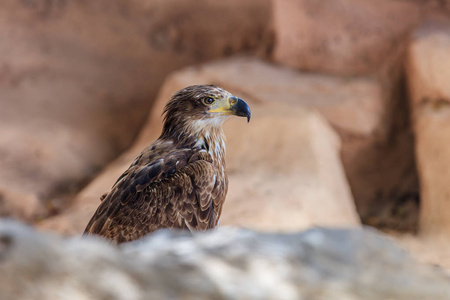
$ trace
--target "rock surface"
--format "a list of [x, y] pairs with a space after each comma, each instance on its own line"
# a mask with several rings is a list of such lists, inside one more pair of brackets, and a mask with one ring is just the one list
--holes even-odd
[[[22, 193], [29, 197], [47, 200], [57, 199], [60, 194], [76, 189], [131, 143], [143, 123], [159, 87], [168, 73], [183, 66], [229, 55], [241, 51], [256, 52], [270, 41], [265, 41], [270, 14], [270, 1], [228, 1], [224, 3], [211, 0], [202, 0], [189, 3], [180, 0], [154, 1], [133, 0], [69, 1], [28, 0], [24, 1], [4, 0], [0, 12], [0, 94], [0, 189], [8, 191], [0, 196], [10, 202], [8, 195]], [[18, 212], [15, 217], [23, 217], [24, 212]]]
[[[356, 226], [360, 223], [340, 159], [340, 145], [339, 138], [320, 115], [301, 106], [302, 101], [325, 112], [337, 126], [350, 126], [349, 118], [354, 118], [353, 123], [365, 123], [362, 117], [354, 113], [352, 103], [359, 101], [366, 104], [357, 109], [363, 116], [366, 110], [376, 109], [376, 99], [371, 98], [377, 89], [366, 80], [356, 80], [338, 87], [344, 80], [315, 76], [301, 76], [297, 73], [275, 68], [253, 59], [238, 58], [179, 71], [170, 76], [164, 85], [147, 123], [132, 149], [109, 167], [77, 196], [72, 206], [62, 214], [42, 222], [41, 228], [76, 234], [83, 230], [99, 203], [99, 196], [106, 192], [142, 149], [158, 137], [162, 127], [161, 113], [170, 96], [178, 90], [193, 84], [216, 84], [245, 99], [252, 109], [252, 120], [248, 125], [244, 119], [231, 118], [224, 127], [227, 138], [227, 166], [229, 177], [229, 190], [221, 218], [220, 225], [236, 225], [260, 230], [275, 231], [292, 231], [318, 225], [327, 226]], [[351, 127], [358, 132], [371, 132], [374, 121], [368, 125]], [[319, 96], [313, 94], [311, 86], [324, 92]], [[334, 106], [339, 107], [336, 114], [331, 113]]]
[[[278, 63], [304, 71], [317, 72], [339, 76], [353, 82], [355, 76], [369, 76], [377, 81], [378, 91], [380, 98], [377, 109], [372, 111], [366, 125], [372, 124], [373, 119], [378, 120], [375, 134], [358, 135], [350, 132], [340, 132], [343, 143], [342, 158], [359, 214], [364, 223], [384, 228], [394, 228], [400, 230], [413, 230], [417, 229], [418, 201], [418, 180], [414, 162], [413, 137], [410, 127], [408, 109], [408, 96], [405, 92], [404, 59], [411, 32], [424, 18], [446, 10], [444, 1], [350, 0], [330, 0], [320, 1], [298, 0], [275, 0], [274, 5], [274, 29], [275, 39], [274, 60]], [[355, 116], [367, 102], [354, 101], [353, 106]], [[366, 111], [359, 115], [362, 120], [370, 114]], [[339, 108], [334, 106], [333, 113], [339, 115]], [[361, 122], [356, 122], [354, 127], [363, 126]], [[348, 117], [349, 123], [355, 119]], [[373, 90], [367, 92], [372, 95]]]
[[21, 299], [128, 299], [301, 299], [322, 300], [326, 299], [341, 300], [357, 299], [374, 300], [385, 299], [408, 300], [431, 299], [435, 300], [450, 299], [450, 280], [440, 270], [414, 262], [392, 242], [372, 230], [316, 229], [294, 234], [265, 234], [240, 229], [224, 228], [192, 236], [188, 233], [161, 231], [140, 242], [125, 244], [119, 248], [100, 240], [74, 238], [67, 240], [37, 233], [21, 225], [4, 221], [0, 223], [0, 298], [4, 300]]
[[450, 78], [450, 22], [428, 22], [419, 28], [415, 34], [409, 50], [408, 63], [408, 76], [414, 129], [416, 140], [416, 153], [421, 189], [421, 205], [420, 228], [421, 233], [427, 235], [443, 235], [447, 236], [450, 232], [450, 204], [449, 200], [450, 190], [449, 180], [450, 176], [450, 150], [448, 142], [450, 138], [450, 87], [448, 79]]
[[406, 43], [409, 33], [419, 21], [421, 9], [419, 3], [412, 1], [403, 1], [381, 0], [377, 1], [365, 0], [327, 0], [319, 1], [297, 0], [275, 0], [274, 5], [274, 26], [276, 41], [274, 57], [276, 61], [286, 65], [304, 70], [318, 71], [343, 75], [365, 74], [374, 72], [391, 60], [388, 58], [393, 55]]

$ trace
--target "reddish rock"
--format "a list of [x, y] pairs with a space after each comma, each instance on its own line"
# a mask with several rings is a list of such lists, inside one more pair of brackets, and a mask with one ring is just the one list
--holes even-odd
[[450, 149], [449, 145], [450, 135], [450, 87], [449, 83], [450, 73], [450, 22], [427, 22], [414, 35], [408, 54], [408, 80], [411, 97], [412, 117], [416, 142], [416, 156], [420, 181], [421, 199], [420, 232], [425, 235], [432, 236], [447, 236], [450, 232]]
[[32, 195], [25, 193], [18, 192], [7, 189], [0, 189], [0, 217], [3, 217], [19, 219], [31, 222], [38, 218], [42, 217], [46, 212], [45, 208], [41, 202], [38, 198]]
[[364, 74], [371, 73], [379, 67], [391, 62], [389, 58], [407, 43], [408, 34], [421, 18], [421, 6], [418, 2], [406, 1], [380, 0], [376, 1], [368, 0], [325, 0], [319, 1], [297, 0], [275, 0], [274, 5], [274, 23], [276, 42], [274, 57], [277, 62], [299, 69], [346, 75]]

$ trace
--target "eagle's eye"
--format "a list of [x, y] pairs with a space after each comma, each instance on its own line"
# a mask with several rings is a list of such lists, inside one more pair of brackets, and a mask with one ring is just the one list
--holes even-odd
[[212, 98], [210, 97], [206, 97], [202, 99], [202, 103], [206, 105], [211, 105], [216, 101]]

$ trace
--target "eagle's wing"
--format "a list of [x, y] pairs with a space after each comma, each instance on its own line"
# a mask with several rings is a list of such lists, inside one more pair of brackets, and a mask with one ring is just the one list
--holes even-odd
[[100, 235], [119, 243], [137, 239], [159, 228], [186, 228], [198, 230], [204, 230], [215, 227], [219, 218], [227, 187], [226, 179], [220, 179], [217, 168], [212, 164], [212, 158], [205, 150], [197, 149], [176, 149], [162, 156], [152, 157], [146, 162], [141, 155], [117, 181], [110, 192], [104, 199], [85, 229], [85, 234], [95, 234]]

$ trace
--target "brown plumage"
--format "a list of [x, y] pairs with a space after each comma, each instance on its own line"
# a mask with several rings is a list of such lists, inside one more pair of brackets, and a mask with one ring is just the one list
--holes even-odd
[[152, 144], [143, 150], [130, 166], [118, 179], [109, 193], [104, 196], [101, 203], [85, 229], [85, 234], [97, 234], [118, 243], [135, 240], [160, 228], [187, 228], [191, 230], [206, 230], [217, 226], [227, 191], [228, 181], [225, 169], [225, 145], [222, 124], [231, 115], [244, 116], [250, 119], [250, 111], [248, 105], [241, 99], [232, 96], [229, 92], [212, 85], [189, 86], [177, 92], [166, 105], [164, 112], [165, 116], [163, 129], [160, 137]]

